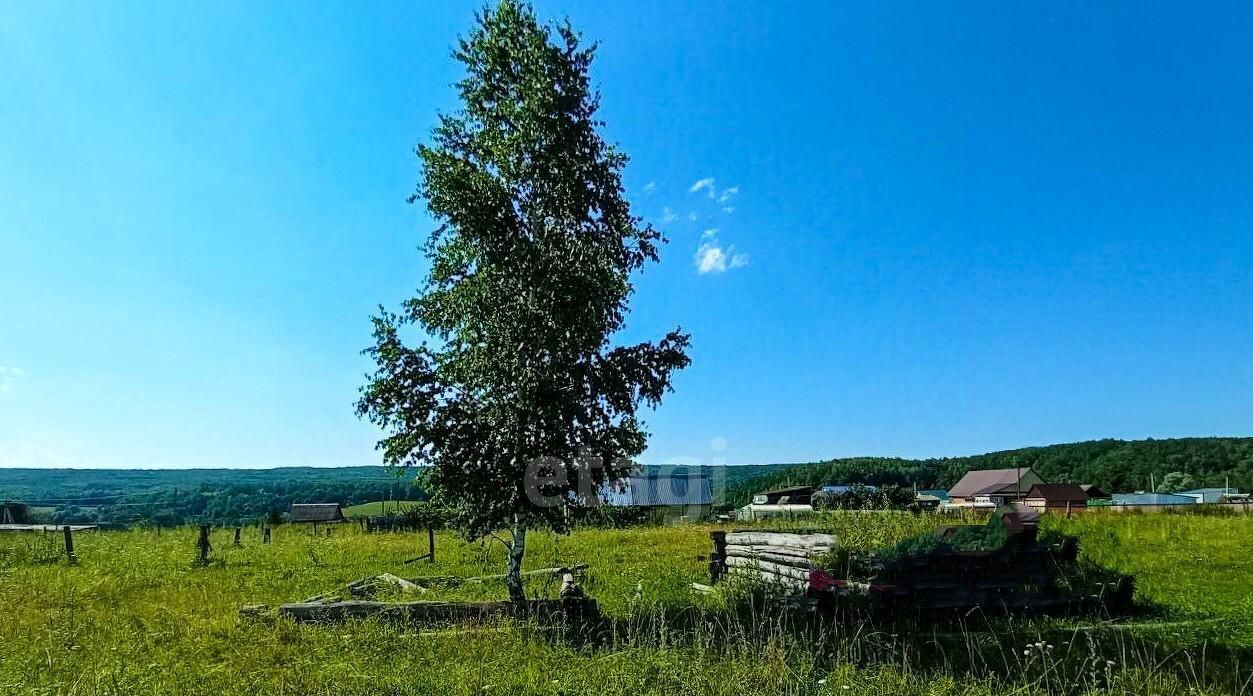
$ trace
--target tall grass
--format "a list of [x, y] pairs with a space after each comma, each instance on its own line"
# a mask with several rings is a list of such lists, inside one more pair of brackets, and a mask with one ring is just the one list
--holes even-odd
[[[1182, 692], [1240, 693], [1250, 666], [1237, 664], [1246, 634], [1226, 634], [1211, 626], [1176, 637], [1150, 628], [1179, 618], [1239, 618], [1238, 578], [1204, 593], [1207, 562], [1218, 561], [1223, 573], [1253, 578], [1239, 559], [1253, 529], [1228, 519], [1200, 518], [1162, 533], [1157, 518], [1119, 518], [1103, 525], [1094, 517], [1057, 524], [1084, 536], [1084, 547], [1096, 560], [1141, 573], [1146, 596], [1166, 608], [1168, 616], [1144, 619], [1145, 632], [1104, 628], [1092, 622], [1001, 621], [973, 615], [943, 624], [876, 625], [859, 619], [827, 625], [806, 619], [789, 620], [747, 595], [693, 596], [689, 583], [707, 580], [708, 526], [578, 531], [567, 537], [537, 534], [529, 544], [528, 567], [591, 563], [584, 589], [601, 602], [608, 624], [593, 634], [574, 635], [523, 622], [440, 630], [367, 621], [331, 626], [301, 626], [284, 620], [239, 618], [240, 605], [296, 601], [364, 576], [386, 571], [408, 576], [496, 573], [503, 567], [503, 549], [494, 542], [466, 543], [447, 533], [437, 534], [437, 563], [401, 564], [424, 551], [425, 534], [366, 535], [349, 526], [336, 528], [329, 539], [292, 526], [275, 528], [273, 545], [261, 545], [258, 530], [246, 529], [243, 546], [232, 546], [230, 530], [214, 531], [212, 562], [196, 564], [196, 530], [97, 532], [75, 535], [79, 565], [68, 566], [53, 540], [17, 535], [0, 536], [0, 689], [13, 693], [58, 694], [483, 694], [1047, 694], [1062, 693], [1171, 694]], [[796, 523], [831, 530], [844, 546], [870, 550], [946, 521], [925, 516], [838, 513]], [[433, 592], [431, 598], [476, 599], [505, 597], [503, 585], [486, 582]], [[1173, 590], [1165, 564], [1137, 550], [1146, 545], [1172, 557], [1175, 568], [1199, 577]], [[527, 588], [534, 595], [556, 596], [556, 582], [536, 579]]]

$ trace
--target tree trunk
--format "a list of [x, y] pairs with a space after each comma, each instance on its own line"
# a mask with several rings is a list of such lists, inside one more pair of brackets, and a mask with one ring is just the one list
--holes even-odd
[[525, 603], [526, 599], [522, 576], [522, 565], [525, 553], [525, 546], [527, 526], [520, 516], [515, 516], [515, 521], [512, 533], [512, 541], [508, 555], [508, 563], [506, 579], [510, 600], [514, 603], [520, 605]]

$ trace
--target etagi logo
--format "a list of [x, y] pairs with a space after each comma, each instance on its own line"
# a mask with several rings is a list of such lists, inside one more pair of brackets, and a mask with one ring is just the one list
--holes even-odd
[[580, 457], [574, 463], [548, 457], [537, 458], [528, 463], [525, 476], [525, 492], [529, 502], [538, 507], [554, 507], [570, 501], [589, 506], [604, 505], [689, 508], [706, 508], [703, 512], [726, 501], [726, 439], [719, 437], [710, 442], [712, 457], [673, 457], [658, 465], [646, 465], [627, 460], [615, 460], [608, 466], [598, 457]]

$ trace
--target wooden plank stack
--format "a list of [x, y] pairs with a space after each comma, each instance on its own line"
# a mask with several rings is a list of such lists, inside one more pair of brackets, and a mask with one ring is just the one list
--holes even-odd
[[743, 577], [801, 591], [808, 589], [810, 573], [815, 559], [831, 554], [835, 549], [835, 538], [829, 534], [807, 534], [745, 530], [730, 532], [711, 532], [714, 549], [710, 564], [711, 579], [715, 583], [728, 576]]
[[[889, 560], [873, 554], [848, 557], [849, 565], [863, 569], [858, 582], [811, 571], [837, 549], [832, 535], [746, 530], [710, 533], [714, 548], [709, 568], [714, 584], [728, 577], [744, 577], [779, 587], [789, 594], [805, 592], [831, 608], [844, 604], [892, 614], [979, 609], [986, 611], [1062, 614], [1120, 611], [1130, 607], [1134, 588], [1133, 577], [1089, 577], [1077, 567], [1077, 540], [1068, 537], [1058, 546], [1038, 542], [1034, 529], [1013, 528], [1003, 548], [983, 551], [937, 550]], [[835, 581], [841, 589], [832, 590]]]

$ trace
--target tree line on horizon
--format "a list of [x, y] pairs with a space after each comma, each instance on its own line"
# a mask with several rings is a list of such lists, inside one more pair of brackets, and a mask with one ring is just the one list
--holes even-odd
[[1209, 438], [1153, 439], [1130, 441], [1107, 439], [1017, 449], [970, 456], [923, 459], [856, 457], [789, 466], [759, 477], [728, 486], [728, 501], [736, 506], [746, 504], [756, 492], [788, 485], [854, 484], [914, 486], [920, 489], [948, 489], [969, 470], [1029, 467], [1049, 482], [1094, 484], [1109, 493], [1149, 490], [1155, 481], [1160, 492], [1176, 483], [1182, 488], [1231, 486], [1243, 490], [1253, 487], [1253, 438]]

